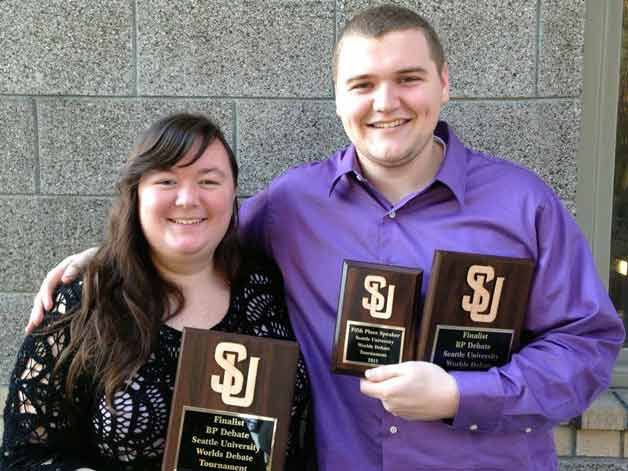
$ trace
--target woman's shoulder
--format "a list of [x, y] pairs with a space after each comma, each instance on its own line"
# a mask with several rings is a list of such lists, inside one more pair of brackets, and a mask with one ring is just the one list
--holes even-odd
[[270, 290], [278, 290], [279, 294], [283, 294], [283, 284], [281, 272], [274, 260], [258, 250], [247, 248], [242, 251], [241, 264], [237, 285], [242, 289], [250, 289], [254, 290], [258, 289], [263, 291]]
[[277, 266], [272, 260], [260, 253], [247, 251], [243, 256], [243, 262], [240, 273], [239, 282], [232, 290], [232, 308], [237, 317], [240, 331], [252, 335], [288, 339], [294, 338], [285, 304], [283, 286], [281, 274]]
[[82, 292], [83, 280], [79, 278], [68, 283], [59, 285], [55, 290], [53, 297], [53, 307], [45, 313], [44, 320], [44, 326], [48, 325], [56, 321], [61, 319], [66, 315], [75, 311], [80, 305], [82, 297]]

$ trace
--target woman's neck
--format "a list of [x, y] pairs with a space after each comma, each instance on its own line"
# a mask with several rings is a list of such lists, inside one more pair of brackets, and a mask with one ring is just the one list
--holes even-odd
[[223, 274], [215, 268], [213, 263], [196, 264], [184, 263], [165, 263], [159, 260], [154, 260], [155, 265], [162, 276], [169, 281], [177, 285], [181, 291], [185, 300], [184, 308], [175, 316], [167, 319], [166, 323], [177, 330], [181, 330], [185, 327], [210, 328], [222, 320], [228, 310], [230, 299], [230, 290], [229, 285]]

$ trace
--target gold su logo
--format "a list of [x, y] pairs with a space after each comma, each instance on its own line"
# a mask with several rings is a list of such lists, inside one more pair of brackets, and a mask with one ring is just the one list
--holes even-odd
[[[244, 345], [231, 342], [221, 342], [216, 346], [215, 355], [215, 361], [225, 370], [222, 378], [218, 375], [211, 375], [211, 389], [220, 394], [223, 402], [228, 405], [242, 407], [249, 407], [253, 402], [257, 372], [260, 358], [251, 356], [246, 381], [246, 389], [244, 386], [245, 382], [243, 373], [234, 365], [247, 359], [247, 351]], [[242, 392], [244, 388], [246, 393], [242, 397], [238, 397]]]
[[379, 319], [390, 319], [392, 312], [392, 308], [395, 291], [395, 285], [388, 285], [387, 295], [383, 295], [381, 291], [387, 286], [387, 282], [386, 277], [374, 275], [367, 275], [364, 280], [364, 288], [370, 295], [370, 297], [363, 297], [362, 302], [362, 307], [368, 311], [372, 317]]
[[[504, 279], [504, 277], [497, 277], [495, 284], [491, 303], [491, 293], [483, 286], [495, 278], [495, 269], [491, 266], [473, 265], [469, 269], [467, 275], [467, 283], [474, 291], [472, 296], [466, 295], [462, 297], [462, 309], [470, 313], [471, 319], [476, 322], [490, 323], [494, 321], [497, 315]], [[490, 305], [490, 311], [486, 312]]]

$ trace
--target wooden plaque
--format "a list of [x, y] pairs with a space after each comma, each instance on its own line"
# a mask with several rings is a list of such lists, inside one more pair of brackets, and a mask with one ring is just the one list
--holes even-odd
[[416, 354], [417, 308], [421, 286], [422, 270], [393, 266], [351, 261], [344, 261], [338, 308], [338, 313], [332, 355], [332, 372], [362, 376], [365, 370], [379, 365], [392, 364], [413, 360]]
[[184, 328], [170, 417], [162, 471], [198, 471], [212, 469], [238, 469], [250, 471], [283, 470], [284, 465], [298, 353], [297, 342], [189, 328]]
[[512, 353], [518, 351], [523, 321], [526, 314], [534, 267], [532, 260], [467, 253], [436, 251], [434, 256], [431, 275], [422, 316], [417, 359], [435, 363], [447, 370], [486, 370], [494, 366], [500, 366], [508, 362]]

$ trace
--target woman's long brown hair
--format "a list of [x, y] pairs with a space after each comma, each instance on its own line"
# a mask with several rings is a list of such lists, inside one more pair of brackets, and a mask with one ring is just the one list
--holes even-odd
[[[83, 280], [81, 305], [75, 312], [61, 319], [61, 326], [70, 321], [71, 341], [60, 356], [56, 367], [69, 362], [66, 390], [69, 398], [80, 374], [88, 373], [106, 397], [107, 403], [111, 408], [114, 393], [123, 387], [126, 380], [130, 379], [148, 359], [156, 344], [159, 329], [163, 321], [182, 311], [185, 301], [180, 288], [163, 278], [152, 261], [149, 247], [140, 225], [138, 202], [138, 186], [140, 178], [148, 172], [173, 167], [194, 148], [196, 152], [190, 164], [197, 160], [214, 140], [218, 139], [225, 148], [229, 157], [235, 187], [237, 183], [238, 169], [234, 155], [219, 128], [205, 116], [181, 113], [169, 116], [153, 124], [140, 139], [122, 171], [117, 185], [118, 197], [110, 212], [105, 240], [86, 269]], [[231, 285], [236, 280], [240, 263], [240, 253], [237, 235], [237, 199], [226, 235], [214, 251], [214, 265]]]

